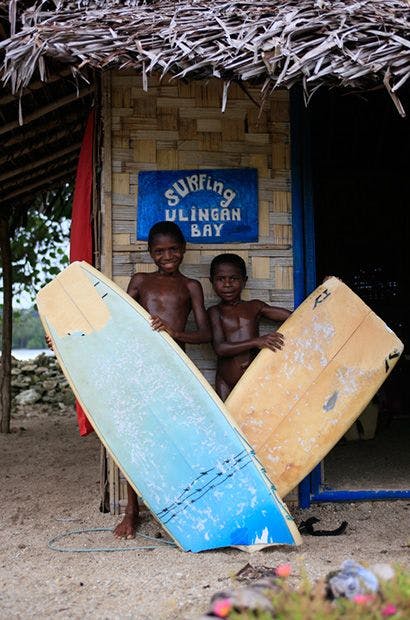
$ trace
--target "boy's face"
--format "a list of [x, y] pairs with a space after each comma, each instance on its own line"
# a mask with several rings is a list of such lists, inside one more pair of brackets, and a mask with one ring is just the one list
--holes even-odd
[[217, 266], [212, 280], [211, 280], [215, 293], [225, 302], [231, 304], [235, 303], [240, 300], [241, 293], [246, 283], [247, 277], [243, 276], [240, 269], [236, 265], [229, 263], [223, 263]]
[[149, 252], [151, 257], [161, 273], [173, 275], [173, 273], [177, 272], [182, 261], [185, 250], [185, 244], [182, 244], [170, 235], [164, 235], [160, 234], [155, 236], [149, 248]]

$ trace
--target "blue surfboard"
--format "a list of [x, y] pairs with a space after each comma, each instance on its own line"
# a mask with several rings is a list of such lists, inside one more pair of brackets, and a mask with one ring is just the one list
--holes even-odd
[[300, 543], [300, 537], [292, 517], [266, 477], [253, 452], [238, 430], [218, 396], [186, 355], [166, 333], [152, 331], [148, 313], [116, 285], [87, 263], [75, 262], [38, 293], [37, 302], [45, 330], [51, 336], [59, 362], [74, 392], [99, 436], [130, 483], [163, 526], [182, 549], [195, 552], [229, 546], [245, 546]]

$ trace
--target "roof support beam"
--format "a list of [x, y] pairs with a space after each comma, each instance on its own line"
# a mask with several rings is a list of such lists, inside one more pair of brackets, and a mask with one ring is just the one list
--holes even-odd
[[41, 191], [42, 187], [44, 189], [46, 188], [44, 186], [58, 180], [69, 179], [76, 169], [75, 162], [71, 168], [67, 168], [58, 173], [47, 178], [40, 179], [35, 183], [28, 186], [23, 187], [16, 191], [11, 193], [6, 196], [0, 197], [0, 205], [8, 202], [15, 197], [24, 195], [30, 192], [37, 191], [35, 192]]
[[[93, 92], [95, 88], [91, 87], [91, 88], [84, 89], [75, 94], [69, 95], [57, 101], [40, 108], [26, 117], [24, 120], [26, 124], [38, 119], [78, 99], [85, 97]], [[20, 124], [18, 120], [8, 123], [0, 128], [0, 136], [20, 126]]]
[[55, 152], [51, 155], [35, 161], [21, 167], [0, 175], [0, 182], [13, 177], [21, 175], [20, 173], [40, 167], [46, 163], [55, 161], [75, 151], [79, 151], [81, 147], [81, 142], [79, 142], [59, 151]]
[[82, 124], [78, 124], [70, 128], [70, 133], [68, 134], [66, 129], [54, 133], [44, 132], [44, 138], [36, 142], [34, 146], [31, 144], [23, 148], [19, 151], [13, 150], [12, 156], [10, 153], [0, 158], [0, 166], [8, 162], [13, 164], [21, 157], [35, 153], [39, 150], [46, 147], [49, 148], [55, 143], [67, 137], [71, 138], [82, 129]]
[[[2, 142], [2, 146], [6, 148], [22, 142], [26, 142], [33, 137], [37, 137], [42, 134], [45, 133], [49, 134], [51, 129], [57, 128], [61, 129], [62, 124], [60, 119], [55, 119], [47, 123], [45, 123], [38, 127], [30, 128], [22, 126], [19, 132], [13, 134]], [[78, 117], [73, 112], [64, 117], [64, 125], [75, 122]]]
[[[24, 97], [25, 95], [32, 94], [32, 91], [38, 90], [44, 87], [48, 84], [50, 84], [66, 77], [72, 74], [71, 69], [67, 69], [62, 71], [58, 74], [53, 74], [48, 77], [45, 81], [38, 80], [30, 83], [28, 87], [23, 90], [21, 97]], [[0, 98], [0, 106], [9, 103], [13, 101], [18, 101], [21, 95], [17, 94], [9, 94]]]
[[75, 165], [78, 161], [78, 152], [71, 153], [73, 154], [68, 155], [62, 159], [55, 161], [51, 164], [47, 164], [34, 171], [27, 171], [17, 177], [6, 182], [0, 186], [0, 193], [7, 194], [19, 188], [24, 188], [24, 184], [29, 184], [48, 177], [62, 169], [65, 169], [73, 164]]

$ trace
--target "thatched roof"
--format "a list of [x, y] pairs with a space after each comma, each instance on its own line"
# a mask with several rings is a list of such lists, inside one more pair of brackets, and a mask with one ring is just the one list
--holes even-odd
[[[278, 87], [289, 87], [301, 80], [308, 92], [323, 83], [360, 88], [383, 84], [393, 96], [410, 77], [409, 2], [402, 0], [290, 0], [229, 2], [225, 0], [158, 1], [56, 0], [36, 4], [22, 13], [22, 29], [5, 43], [4, 78], [18, 91], [29, 83], [36, 68], [45, 77], [47, 60], [51, 58], [69, 64], [74, 72], [81, 71], [87, 66], [99, 69], [134, 69], [146, 76], [153, 71], [184, 77], [199, 78], [215, 76], [228, 80], [260, 80], [265, 91]], [[14, 15], [16, 0], [8, 2]]]
[[[85, 114], [90, 104], [93, 71], [133, 69], [142, 75], [144, 87], [149, 87], [149, 74], [156, 71], [170, 79], [179, 78], [201, 79], [214, 76], [225, 80], [227, 94], [230, 81], [248, 81], [259, 83], [263, 99], [275, 88], [301, 83], [307, 97], [323, 84], [358, 89], [386, 88], [400, 113], [405, 114], [398, 96], [410, 76], [409, 2], [402, 0], [252, 0], [237, 2], [218, 0], [143, 1], [139, 0], [0, 0], [0, 71], [5, 88], [0, 104], [6, 148], [1, 152], [2, 168], [0, 175], [0, 208], [18, 189], [12, 189], [13, 181], [30, 187], [30, 174], [39, 188], [39, 170], [44, 174], [44, 181], [64, 172], [64, 163], [68, 157], [67, 169], [74, 169]], [[36, 172], [29, 164], [41, 161]], [[31, 157], [23, 158], [32, 143]], [[51, 175], [51, 161], [58, 169]], [[51, 153], [60, 153], [60, 157], [50, 158]]]

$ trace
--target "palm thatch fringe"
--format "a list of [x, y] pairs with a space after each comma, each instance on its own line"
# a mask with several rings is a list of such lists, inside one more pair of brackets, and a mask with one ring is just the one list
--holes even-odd
[[[110, 68], [136, 70], [142, 74], [145, 87], [148, 75], [154, 71], [180, 78], [198, 79], [214, 76], [230, 81], [258, 81], [265, 96], [278, 87], [289, 87], [302, 81], [307, 98], [322, 84], [363, 89], [385, 85], [402, 116], [404, 111], [397, 94], [410, 76], [409, 3], [404, 0], [371, 1], [367, 0], [293, 0], [228, 2], [224, 0], [160, 1], [57, 0], [35, 3], [12, 0], [8, 3], [11, 35], [0, 46], [4, 51], [3, 80], [11, 84], [14, 92], [22, 92], [37, 69], [42, 79], [46, 79], [46, 59], [53, 59], [69, 64], [74, 75], [82, 75], [87, 66], [102, 70]], [[21, 3], [24, 9], [17, 15]]]

